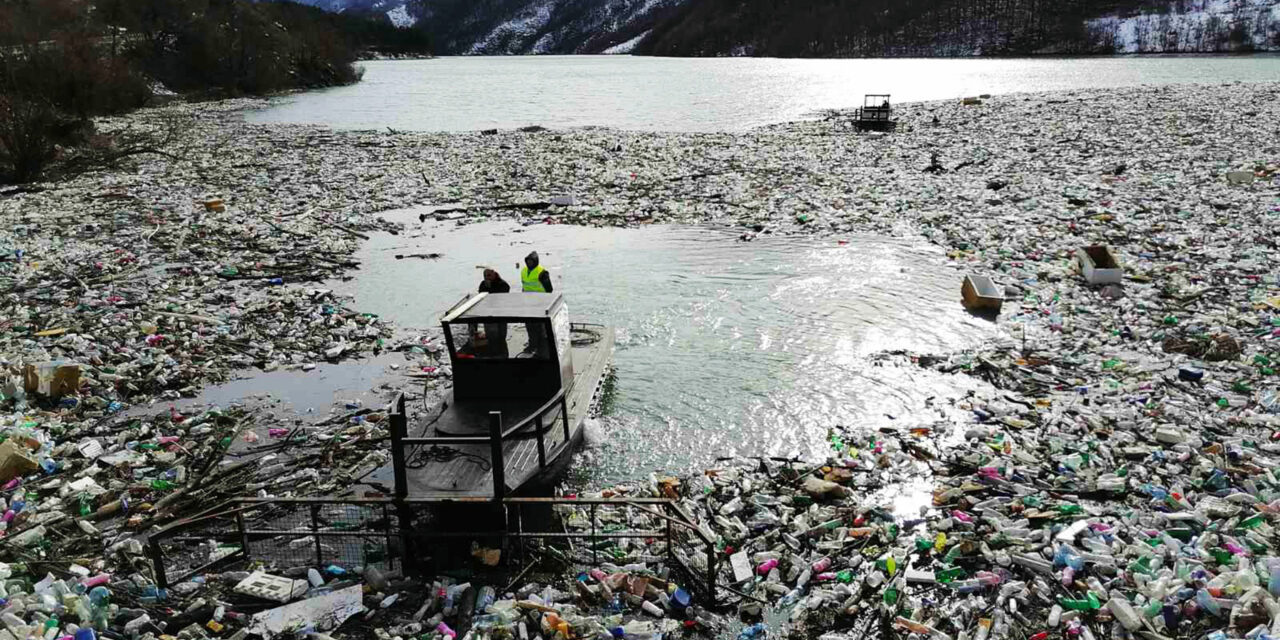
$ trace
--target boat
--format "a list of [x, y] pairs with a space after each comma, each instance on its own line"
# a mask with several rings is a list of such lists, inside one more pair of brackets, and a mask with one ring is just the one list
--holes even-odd
[[869, 131], [892, 132], [896, 130], [898, 122], [892, 116], [892, 109], [890, 103], [890, 94], [866, 94], [864, 98], [864, 106], [855, 110], [854, 124], [857, 129], [863, 131]]
[[436, 410], [392, 432], [392, 455], [397, 494], [416, 501], [497, 501], [532, 488], [548, 486], [566, 470], [573, 453], [583, 440], [584, 423], [597, 408], [614, 345], [615, 331], [610, 325], [571, 322], [563, 293], [476, 293], [461, 300], [444, 314], [441, 324], [452, 368], [453, 385]]

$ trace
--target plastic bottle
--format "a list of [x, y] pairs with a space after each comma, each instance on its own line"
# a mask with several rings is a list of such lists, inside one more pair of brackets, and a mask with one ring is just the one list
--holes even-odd
[[144, 626], [151, 622], [150, 616], [143, 612], [143, 614], [131, 620], [124, 625], [124, 632], [129, 635], [136, 635]]
[[1221, 607], [1206, 589], [1200, 589], [1196, 594], [1196, 603], [1203, 609], [1215, 617], [1221, 617], [1222, 613]]
[[1108, 608], [1118, 622], [1131, 632], [1137, 630], [1142, 624], [1140, 616], [1126, 599], [1118, 595], [1108, 601]]
[[495, 589], [491, 586], [485, 585], [480, 591], [476, 599], [474, 608], [473, 615], [479, 615], [485, 613], [490, 605], [495, 601], [496, 595]]
[[969, 579], [956, 580], [943, 584], [958, 593], [973, 593], [983, 590], [987, 585], [974, 577]]
[[459, 597], [471, 587], [471, 583], [465, 582], [448, 588], [444, 609], [445, 616], [455, 615], [456, 611], [456, 605]]
[[780, 608], [785, 608], [794, 605], [803, 595], [802, 591], [798, 588], [794, 588], [783, 596], [776, 605]]
[[767, 628], [764, 623], [757, 623], [741, 630], [737, 637], [738, 640], [757, 640], [755, 639], [766, 637], [768, 632]]
[[1059, 604], [1054, 604], [1050, 611], [1047, 620], [1048, 627], [1055, 628], [1059, 625], [1063, 611], [1063, 607]]

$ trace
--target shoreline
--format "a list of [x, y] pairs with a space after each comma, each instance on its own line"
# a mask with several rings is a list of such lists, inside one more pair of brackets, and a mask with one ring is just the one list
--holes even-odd
[[[835, 120], [800, 121], [735, 133], [675, 134], [588, 130], [446, 134], [337, 131], [315, 126], [246, 124], [240, 117], [258, 99], [169, 106], [104, 121], [103, 126], [157, 126], [175, 115], [192, 119], [177, 160], [145, 158], [131, 171], [91, 174], [40, 191], [0, 197], [1, 243], [13, 245], [0, 276], [13, 294], [4, 302], [4, 361], [12, 365], [60, 358], [81, 362], [82, 396], [75, 406], [37, 414], [37, 426], [68, 459], [81, 436], [104, 424], [114, 402], [133, 404], [185, 395], [249, 364], [285, 368], [419, 344], [393, 339], [393, 327], [314, 290], [316, 281], [350, 272], [357, 243], [367, 232], [404, 230], [382, 219], [381, 212], [424, 204], [472, 206], [475, 218], [512, 217], [494, 205], [537, 202], [572, 194], [580, 203], [515, 216], [567, 224], [633, 226], [654, 223], [731, 224], [748, 240], [757, 233], [838, 235], [860, 232], [921, 237], [946, 249], [951, 262], [969, 273], [994, 276], [1006, 289], [1002, 338], [972, 353], [922, 360], [917, 365], [988, 380], [1001, 394], [972, 401], [978, 424], [950, 423], [980, 433], [939, 454], [962, 456], [987, 449], [993, 429], [1027, 441], [1028, 460], [1006, 445], [1001, 476], [1010, 482], [1021, 466], [1050, 465], [1063, 456], [1032, 447], [1041, 431], [1103, 443], [1141, 441], [1157, 429], [1172, 429], [1183, 454], [1212, 458], [1185, 443], [1237, 430], [1280, 431], [1280, 416], [1265, 404], [1278, 383], [1266, 364], [1277, 356], [1280, 305], [1275, 234], [1280, 228], [1279, 144], [1271, 124], [1280, 120], [1280, 82], [1014, 94], [968, 106], [952, 101], [900, 105], [900, 132], [887, 136], [856, 135]], [[1075, 249], [1088, 244], [1109, 244], [1126, 268], [1121, 287], [1088, 288], [1071, 266]], [[1088, 493], [1124, 460], [1108, 456], [1095, 472], [1038, 477], [1052, 487]], [[1257, 174], [1248, 184], [1231, 182], [1226, 174], [1244, 169]], [[16, 428], [27, 412], [8, 414], [0, 428]], [[225, 212], [200, 204], [211, 196], [225, 200]], [[1179, 369], [1199, 370], [1204, 382], [1189, 381]], [[925, 172], [935, 152], [940, 171]], [[357, 439], [380, 432], [375, 421]], [[1181, 495], [1207, 495], [1187, 485]], [[425, 349], [420, 362], [439, 362]]]

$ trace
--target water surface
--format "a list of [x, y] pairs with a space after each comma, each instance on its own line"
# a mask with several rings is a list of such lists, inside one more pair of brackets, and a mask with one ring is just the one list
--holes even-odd
[[668, 131], [730, 131], [808, 117], [820, 110], [858, 106], [866, 93], [890, 93], [896, 101], [950, 99], [977, 94], [1195, 83], [1273, 82], [1280, 78], [1280, 54], [1240, 56], [1146, 56], [998, 59], [860, 59], [668, 58], [614, 56], [451, 57], [417, 61], [366, 61], [364, 80], [355, 85], [305, 93], [281, 99], [276, 106], [248, 115], [250, 121], [319, 124], [339, 128], [459, 131], [539, 125], [560, 128], [594, 125], [631, 130]]
[[[941, 376], [909, 364], [877, 362], [877, 354], [898, 350], [945, 352], [971, 347], [993, 334], [994, 326], [965, 314], [958, 301], [961, 275], [948, 266], [940, 250], [909, 240], [856, 236], [823, 239], [763, 236], [754, 242], [738, 242], [736, 232], [703, 228], [657, 226], [638, 229], [595, 228], [493, 221], [462, 226], [447, 222], [418, 223], [414, 210], [399, 214], [413, 229], [399, 236], [375, 235], [356, 256], [363, 264], [355, 279], [334, 286], [355, 296], [354, 308], [380, 315], [402, 327], [435, 327], [444, 311], [479, 283], [482, 265], [496, 268], [518, 289], [516, 261], [536, 248], [576, 321], [607, 322], [617, 328], [613, 391], [592, 456], [607, 479], [633, 478], [657, 469], [677, 471], [711, 465], [719, 456], [760, 455], [812, 458], [823, 454], [828, 427], [842, 425], [868, 430], [883, 426], [907, 427], [937, 418], [937, 409], [975, 384], [964, 376]], [[395, 259], [396, 254], [441, 253], [439, 260]]]

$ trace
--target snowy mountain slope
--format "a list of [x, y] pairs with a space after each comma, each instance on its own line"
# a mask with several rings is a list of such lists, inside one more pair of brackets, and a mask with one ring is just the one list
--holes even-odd
[[[686, 0], [533, 0], [466, 3], [471, 10], [459, 16], [457, 10], [449, 6], [454, 0], [425, 0], [424, 18], [432, 31], [446, 35], [446, 53], [493, 54], [598, 53], [634, 39]], [[461, 38], [447, 38], [459, 32], [465, 35]]]
[[627, 53], [690, 56], [754, 55], [824, 57], [873, 56], [957, 56], [1104, 53], [1280, 51], [1280, 0], [300, 0], [295, 0], [337, 12], [350, 11], [384, 15], [396, 26], [413, 26], [426, 32], [437, 55]]
[[1090, 20], [1086, 25], [1091, 38], [1103, 48], [1125, 53], [1220, 52], [1252, 50], [1280, 51], [1280, 0], [1183, 0], [1171, 3], [1167, 12], [1122, 16], [1112, 15]]
[[299, 3], [314, 6], [337, 13], [349, 11], [372, 14], [384, 14], [393, 25], [404, 28], [414, 26], [418, 19], [417, 0], [291, 0]]

